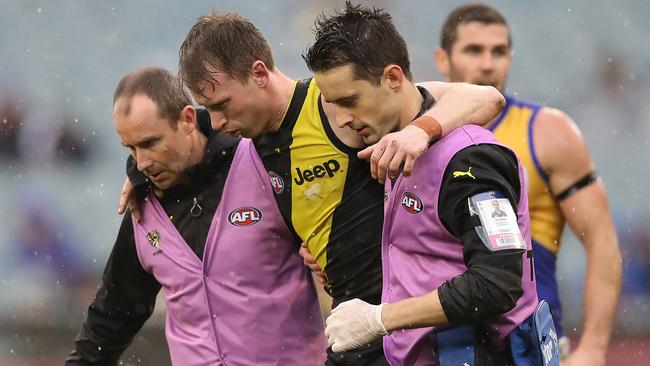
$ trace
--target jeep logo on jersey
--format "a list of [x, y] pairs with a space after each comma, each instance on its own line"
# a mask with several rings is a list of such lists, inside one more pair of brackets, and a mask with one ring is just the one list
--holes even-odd
[[413, 193], [409, 192], [404, 192], [401, 203], [403, 207], [408, 213], [413, 214], [417, 214], [423, 211], [423, 204], [419, 197]]
[[252, 207], [240, 207], [230, 212], [228, 216], [228, 220], [232, 225], [237, 226], [248, 226], [253, 225], [262, 220], [262, 215], [261, 211], [256, 208]]
[[269, 175], [273, 190], [275, 194], [280, 194], [284, 192], [285, 187], [283, 179], [277, 174], [274, 172], [269, 172]]
[[335, 172], [339, 171], [340, 167], [340, 163], [336, 159], [332, 159], [325, 162], [321, 165], [317, 165], [311, 169], [305, 169], [301, 172], [300, 168], [296, 168], [297, 177], [294, 178], [294, 180], [297, 185], [301, 185], [305, 182], [311, 182], [315, 179], [325, 177], [326, 175], [330, 178], [333, 177]]

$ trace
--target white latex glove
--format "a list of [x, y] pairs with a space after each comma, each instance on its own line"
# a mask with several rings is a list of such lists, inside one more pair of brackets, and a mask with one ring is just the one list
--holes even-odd
[[325, 333], [334, 352], [340, 352], [365, 346], [374, 342], [383, 336], [388, 334], [381, 318], [383, 304], [379, 305], [371, 305], [359, 299], [354, 299], [342, 303], [332, 310], [331, 315], [327, 318]]

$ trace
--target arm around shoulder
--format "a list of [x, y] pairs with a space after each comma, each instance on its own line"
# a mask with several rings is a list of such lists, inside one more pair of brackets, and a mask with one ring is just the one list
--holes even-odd
[[370, 159], [371, 175], [383, 183], [386, 176], [396, 177], [402, 165], [404, 175], [410, 175], [415, 162], [426, 150], [431, 142], [447, 134], [454, 129], [467, 124], [473, 124], [484, 125], [496, 118], [505, 105], [505, 99], [495, 88], [488, 86], [482, 86], [465, 83], [426, 82], [418, 84], [425, 88], [436, 98], [437, 102], [421, 116], [400, 131], [386, 135], [376, 144], [362, 151], [357, 155], [362, 159]]
[[439, 122], [442, 128], [442, 136], [444, 136], [454, 129], [466, 124], [471, 124], [484, 125], [496, 118], [505, 105], [505, 99], [501, 93], [495, 88], [490, 86], [483, 86], [466, 83], [452, 83], [436, 81], [431, 81], [417, 84], [424, 87], [435, 97], [437, 101], [432, 108], [425, 112], [424, 116], [433, 118]]

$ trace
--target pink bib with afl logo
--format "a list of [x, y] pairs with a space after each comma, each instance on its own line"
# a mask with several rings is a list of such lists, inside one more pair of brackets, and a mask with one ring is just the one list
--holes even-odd
[[[439, 287], [446, 281], [467, 271], [463, 258], [463, 245], [460, 240], [448, 232], [438, 216], [438, 207], [440, 188], [444, 172], [453, 156], [465, 147], [477, 144], [498, 144], [490, 132], [478, 126], [469, 125], [454, 130], [430, 147], [426, 153], [416, 161], [412, 175], [408, 177], [400, 176], [395, 183], [387, 181], [385, 187], [387, 197], [382, 239], [382, 257], [383, 283], [382, 302], [394, 302], [430, 292]], [[383, 338], [385, 355], [391, 365], [436, 365], [436, 358], [433, 334], [439, 329], [435, 327], [395, 331]], [[523, 294], [514, 308], [506, 313], [485, 320], [482, 325], [488, 331], [494, 344], [498, 347], [502, 346], [507, 335], [534, 312], [537, 302], [535, 287], [528, 261], [524, 260], [522, 279]], [[522, 246], [531, 249], [527, 196], [523, 179], [523, 173], [520, 164], [519, 169], [521, 197], [517, 206], [515, 224], [519, 229], [525, 242]]]
[[269, 177], [251, 141], [243, 138], [238, 147], [207, 237], [203, 260], [199, 259], [180, 235], [157, 200], [151, 195], [143, 208], [143, 219], [140, 223], [133, 221], [136, 246], [141, 265], [162, 285], [167, 306], [166, 336], [173, 365], [321, 365], [325, 363], [327, 342], [323, 332], [323, 320], [311, 278], [298, 253], [298, 249], [279, 212]]

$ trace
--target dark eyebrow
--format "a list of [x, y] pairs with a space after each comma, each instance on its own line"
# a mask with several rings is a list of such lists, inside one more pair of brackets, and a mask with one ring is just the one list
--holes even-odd
[[326, 100], [326, 102], [331, 103], [340, 104], [345, 103], [349, 103], [357, 100], [358, 99], [358, 95], [357, 94], [353, 94], [353, 95], [342, 97], [336, 99], [330, 102], [331, 101]]
[[149, 137], [144, 137], [144, 138], [140, 140], [135, 142], [133, 145], [129, 145], [122, 143], [123, 146], [130, 149], [135, 147], [136, 146], [144, 145], [144, 144], [153, 142], [160, 139], [160, 137], [158, 136], [147, 136]]
[[204, 107], [209, 110], [218, 110], [222, 108], [224, 104], [230, 101], [230, 98], [225, 99], [225, 100], [208, 104], [204, 104]]
[[473, 49], [483, 49], [484, 47], [483, 45], [475, 43], [470, 43], [466, 45], [465, 44], [464, 50]]

